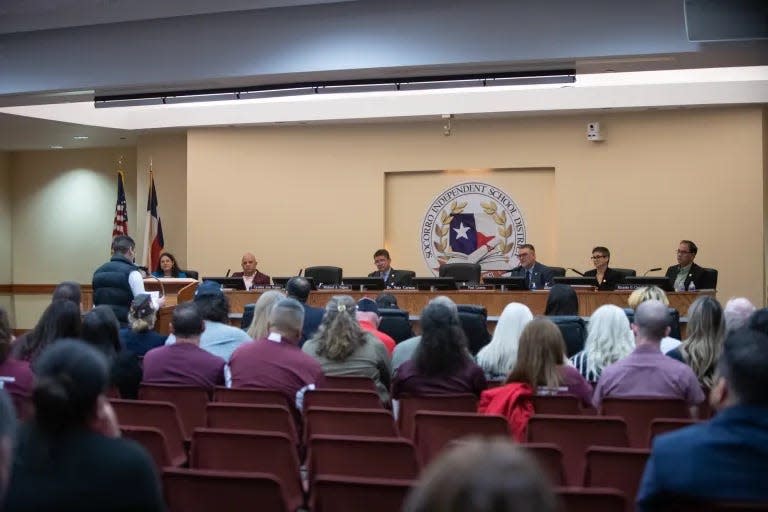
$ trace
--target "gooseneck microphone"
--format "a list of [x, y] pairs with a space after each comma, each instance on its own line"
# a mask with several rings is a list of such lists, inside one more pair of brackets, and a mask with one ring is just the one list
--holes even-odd
[[229, 277], [231, 272], [231, 269], [228, 269], [225, 275], [225, 277]]
[[655, 267], [657, 268], [652, 268], [646, 271], [643, 275], [644, 276], [646, 276], [649, 272], [653, 272], [662, 270], [662, 268], [660, 267]]
[[568, 268], [568, 270], [570, 270], [579, 275], [580, 276], [585, 277], [583, 273], [573, 268]]

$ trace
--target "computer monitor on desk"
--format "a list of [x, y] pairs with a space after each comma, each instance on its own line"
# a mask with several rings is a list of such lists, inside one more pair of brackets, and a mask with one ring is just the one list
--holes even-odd
[[224, 288], [238, 290], [245, 290], [245, 284], [242, 277], [204, 277], [201, 281], [213, 281], [218, 283]]
[[527, 290], [528, 288], [526, 282], [525, 277], [521, 276], [513, 276], [511, 277], [487, 277], [483, 278], [483, 284], [492, 285], [496, 288], [502, 291], [513, 290]]
[[555, 284], [563, 284], [571, 286], [584, 287], [590, 287], [594, 288], [597, 284], [596, 279], [592, 277], [580, 276], [579, 277], [573, 276], [569, 276], [565, 277], [555, 276], [553, 280]]
[[428, 290], [432, 291], [439, 290], [456, 290], [457, 288], [455, 280], [453, 277], [414, 277], [412, 280], [413, 285], [419, 290]]
[[622, 289], [636, 289], [645, 286], [657, 286], [663, 290], [669, 292], [674, 291], [674, 288], [670, 279], [666, 277], [656, 276], [626, 276], [617, 288]]
[[352, 290], [383, 290], [385, 287], [385, 283], [382, 278], [372, 277], [343, 277], [342, 282], [343, 285], [350, 286]]

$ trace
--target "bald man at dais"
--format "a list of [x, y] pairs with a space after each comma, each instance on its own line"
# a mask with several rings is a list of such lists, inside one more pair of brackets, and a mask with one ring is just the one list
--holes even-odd
[[255, 257], [252, 253], [247, 252], [242, 256], [241, 264], [243, 271], [233, 273], [231, 277], [242, 277], [246, 290], [249, 290], [257, 286], [266, 286], [270, 285], [270, 277], [256, 269], [258, 263]]

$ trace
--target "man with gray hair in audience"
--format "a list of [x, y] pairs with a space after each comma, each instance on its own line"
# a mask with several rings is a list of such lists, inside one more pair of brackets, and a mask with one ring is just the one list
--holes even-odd
[[693, 416], [697, 416], [697, 405], [704, 401], [705, 397], [697, 378], [689, 366], [665, 355], [660, 350], [660, 341], [669, 334], [671, 320], [667, 306], [657, 300], [649, 300], [640, 304], [636, 310], [634, 322], [631, 326], [635, 336], [636, 348], [631, 354], [604, 369], [596, 386], [593, 397], [593, 404], [598, 410], [604, 397], [643, 397], [676, 398], [684, 399], [689, 405]]
[[726, 304], [723, 311], [725, 322], [726, 333], [732, 332], [748, 324], [750, 316], [756, 311], [756, 307], [747, 299], [743, 297], [731, 298]]
[[[421, 336], [416, 336], [407, 339], [396, 345], [392, 354], [391, 364], [393, 376], [398, 367], [406, 361], [410, 360], [414, 354], [421, 340]], [[438, 296], [429, 301], [429, 304], [442, 304], [449, 308], [454, 313], [458, 320], [458, 310], [454, 301], [448, 297], [444, 296]]]
[[286, 298], [278, 301], [270, 313], [268, 325], [269, 333], [265, 338], [242, 345], [234, 352], [230, 361], [230, 368], [233, 388], [257, 388], [278, 390], [284, 393], [291, 403], [295, 403], [300, 412], [304, 392], [308, 389], [312, 389], [323, 381], [324, 377], [322, 367], [316, 359], [302, 351], [299, 347], [304, 319], [304, 309], [301, 303], [294, 299]]

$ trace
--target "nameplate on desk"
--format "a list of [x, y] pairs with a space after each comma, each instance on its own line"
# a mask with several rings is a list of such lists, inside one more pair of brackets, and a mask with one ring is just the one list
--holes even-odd
[[462, 286], [459, 288], [460, 290], [481, 291], [490, 290], [494, 290], [495, 287], [492, 285], [465, 285], [467, 286]]
[[256, 285], [251, 288], [250, 291], [260, 291], [277, 290], [281, 290], [284, 288], [283, 287], [276, 285]]
[[340, 285], [321, 284], [318, 286], [318, 290], [350, 290], [350, 286]]

